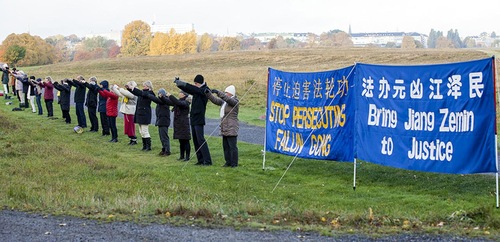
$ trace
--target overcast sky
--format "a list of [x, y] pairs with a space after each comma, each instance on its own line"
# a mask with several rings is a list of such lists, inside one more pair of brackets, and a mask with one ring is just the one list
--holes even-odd
[[58, 34], [66, 36], [73, 34], [82, 37], [88, 34], [97, 34], [123, 30], [124, 26], [134, 20], [142, 20], [148, 23], [167, 24], [193, 24], [197, 34], [209, 33], [214, 34], [276, 32], [310, 32], [318, 34], [331, 30], [338, 29], [348, 32], [350, 24], [353, 33], [366, 32], [416, 32], [428, 34], [432, 28], [438, 31], [443, 31], [445, 36], [449, 29], [457, 29], [461, 37], [472, 35], [478, 35], [483, 32], [500, 34], [500, 0], [480, 0], [463, 2], [454, 0], [345, 0], [341, 1], [329, 0], [255, 0], [251, 1], [223, 0], [212, 0], [208, 1], [194, 0], [66, 0], [2, 0], [0, 15], [1, 30], [0, 41], [4, 40], [11, 33], [19, 34], [28, 32], [32, 35], [37, 35], [44, 38]]

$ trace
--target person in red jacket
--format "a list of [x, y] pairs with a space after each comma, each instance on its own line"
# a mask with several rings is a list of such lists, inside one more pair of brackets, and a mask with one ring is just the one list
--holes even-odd
[[[106, 115], [108, 118], [108, 124], [111, 132], [112, 138], [109, 142], [113, 142], [114, 143], [118, 142], [118, 137], [116, 123], [116, 118], [118, 115], [118, 102], [119, 96], [114, 93], [103, 88], [99, 88], [98, 93], [103, 97], [107, 99], [106, 104]], [[115, 85], [113, 85], [112, 88], [116, 89], [119, 88]]]

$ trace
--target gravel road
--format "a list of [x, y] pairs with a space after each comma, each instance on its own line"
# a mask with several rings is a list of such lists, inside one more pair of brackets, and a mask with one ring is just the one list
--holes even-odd
[[128, 241], [204, 241], [322, 241], [438, 241], [494, 241], [482, 239], [450, 236], [407, 234], [374, 238], [355, 234], [332, 237], [322, 236], [315, 233], [301, 233], [286, 231], [271, 232], [267, 231], [243, 230], [236, 230], [229, 228], [203, 228], [192, 226], [173, 226], [166, 224], [149, 224], [143, 225], [130, 222], [106, 222], [68, 217], [59, 217], [5, 210], [0, 210], [0, 241], [100, 241], [115, 241], [119, 242]]

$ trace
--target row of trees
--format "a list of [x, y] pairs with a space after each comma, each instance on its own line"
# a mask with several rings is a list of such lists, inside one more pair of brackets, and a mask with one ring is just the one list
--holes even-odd
[[[319, 46], [328, 47], [348, 47], [353, 45], [350, 35], [340, 30], [333, 30], [320, 35], [308, 34], [308, 40], [304, 42], [279, 36], [265, 43], [254, 37], [247, 38], [239, 37], [215, 37], [206, 33], [198, 37], [194, 31], [181, 34], [172, 29], [167, 33], [152, 33], [150, 25], [142, 21], [138, 20], [127, 24], [122, 32], [120, 47], [114, 40], [110, 40], [100, 36], [88, 38], [80, 38], [75, 35], [65, 36], [60, 35], [48, 37], [44, 40], [38, 36], [32, 36], [27, 33], [9, 35], [2, 43], [0, 47], [0, 61], [24, 66], [49, 64], [59, 62], [85, 60], [103, 58], [113, 58], [119, 56], [173, 55], [202, 52], [265, 49], [299, 48]], [[443, 32], [432, 29], [427, 40], [428, 48], [457, 48], [476, 47], [474, 40], [468, 37], [462, 41], [457, 30], [450, 30], [445, 38]], [[423, 48], [422, 43], [414, 40], [411, 36], [405, 36], [402, 41], [401, 48]], [[387, 43], [386, 47], [400, 47], [393, 43]]]

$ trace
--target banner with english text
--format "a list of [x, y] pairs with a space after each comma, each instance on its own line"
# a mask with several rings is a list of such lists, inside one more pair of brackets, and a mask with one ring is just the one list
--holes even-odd
[[269, 68], [268, 92], [266, 120], [266, 151], [270, 151], [305, 158], [342, 161], [353, 161], [354, 141], [354, 105], [353, 98], [355, 94], [351, 88], [353, 77], [353, 65], [342, 69], [310, 73], [299, 73], [285, 72]]
[[421, 171], [461, 174], [492, 172], [496, 172], [495, 141], [495, 101], [493, 58], [457, 63], [429, 65], [395, 66], [364, 64], [356, 64], [354, 78], [355, 85], [350, 91], [355, 100], [355, 157], [370, 162], [388, 166]]

